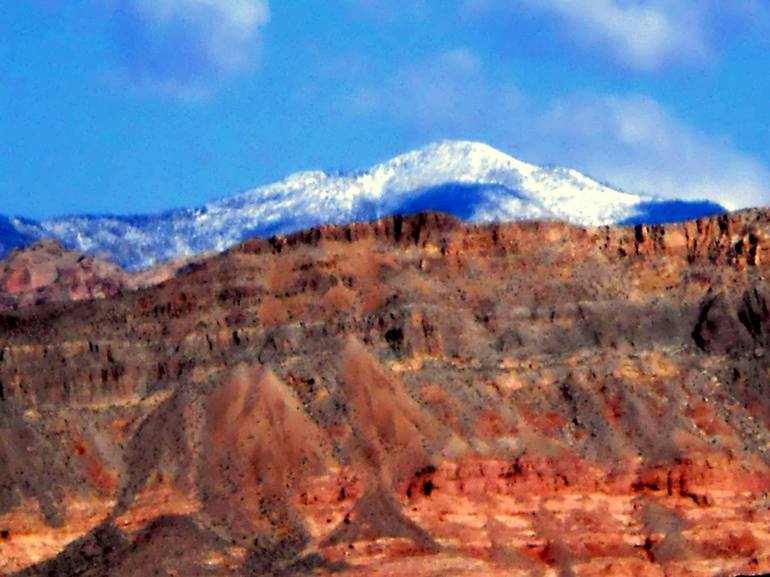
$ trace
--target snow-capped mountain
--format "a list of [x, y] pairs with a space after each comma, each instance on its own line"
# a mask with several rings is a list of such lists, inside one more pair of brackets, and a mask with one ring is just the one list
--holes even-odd
[[472, 222], [505, 221], [528, 219], [555, 219], [581, 225], [673, 221], [722, 212], [722, 207], [709, 202], [666, 201], [617, 191], [571, 169], [542, 167], [522, 162], [482, 143], [447, 141], [425, 147], [356, 173], [301, 172], [284, 180], [208, 204], [200, 208], [143, 216], [78, 216], [33, 222], [25, 219], [0, 218], [0, 253], [45, 237], [53, 237], [69, 247], [109, 258], [130, 270], [138, 270], [175, 257], [222, 250], [246, 238], [291, 232], [320, 224], [334, 224], [426, 210], [443, 211]]

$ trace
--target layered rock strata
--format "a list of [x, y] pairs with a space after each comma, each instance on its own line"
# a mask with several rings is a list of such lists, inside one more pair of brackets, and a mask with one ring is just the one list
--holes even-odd
[[770, 399], [768, 395], [770, 311], [765, 254], [770, 213], [750, 211], [680, 225], [630, 228], [578, 228], [556, 223], [527, 223], [474, 227], [436, 213], [313, 230], [286, 237], [249, 241], [224, 254], [203, 260], [160, 284], [78, 303], [42, 302], [0, 315], [0, 573], [8, 575], [430, 575], [739, 575], [770, 571]]

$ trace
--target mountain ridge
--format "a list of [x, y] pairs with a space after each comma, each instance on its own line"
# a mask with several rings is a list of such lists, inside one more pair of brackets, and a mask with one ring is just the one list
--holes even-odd
[[290, 233], [313, 226], [375, 220], [387, 216], [441, 210], [470, 222], [533, 220], [560, 220], [577, 226], [674, 222], [725, 212], [723, 207], [707, 201], [666, 200], [615, 190], [573, 169], [536, 166], [519, 160], [482, 143], [466, 141], [441, 141], [393, 158], [363, 171], [341, 172], [309, 171], [295, 173], [280, 181], [216, 200], [197, 208], [179, 209], [148, 215], [84, 215], [49, 219], [38, 222], [4, 217], [0, 231], [0, 257], [14, 248], [51, 236], [67, 247], [110, 260], [130, 271], [146, 269], [166, 260], [226, 249], [250, 237]]

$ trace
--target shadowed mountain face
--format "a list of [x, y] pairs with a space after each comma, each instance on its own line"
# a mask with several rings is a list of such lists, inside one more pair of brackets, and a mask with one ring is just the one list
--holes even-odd
[[655, 200], [640, 203], [637, 207], [637, 214], [625, 219], [620, 223], [635, 225], [640, 224], [653, 225], [673, 223], [719, 215], [726, 212], [724, 207], [715, 203], [708, 201]]
[[[766, 383], [770, 368], [770, 287], [766, 259], [770, 213], [749, 211], [676, 225], [628, 228], [579, 228], [552, 222], [471, 227], [439, 213], [310, 230], [288, 237], [257, 239], [183, 269], [167, 281], [75, 303], [53, 299], [0, 314], [0, 572], [4, 575], [203, 575], [212, 576], [311, 575], [701, 576], [757, 574], [770, 570], [770, 398]], [[32, 259], [30, 279], [51, 265]]]
[[35, 235], [25, 233], [19, 230], [12, 220], [4, 216], [0, 216], [0, 256], [6, 257], [14, 248], [28, 246], [34, 243], [37, 238]]

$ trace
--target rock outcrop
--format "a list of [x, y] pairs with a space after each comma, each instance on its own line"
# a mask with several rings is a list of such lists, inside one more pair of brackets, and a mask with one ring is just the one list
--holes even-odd
[[157, 285], [173, 277], [179, 272], [194, 266], [197, 259], [177, 259], [137, 273], [129, 273], [106, 260], [87, 255], [75, 250], [68, 250], [55, 241], [43, 240], [23, 249], [14, 250], [5, 260], [0, 261], [0, 312], [38, 305], [56, 304], [114, 297], [126, 292]]
[[74, 251], [67, 250], [54, 241], [41, 241], [25, 249], [12, 252], [7, 259], [0, 263], [0, 310], [53, 302], [63, 302], [112, 297], [128, 286], [128, 275], [117, 266], [105, 261]]
[[770, 314], [766, 243], [770, 213], [749, 211], [666, 227], [580, 228], [550, 222], [470, 226], [441, 214], [423, 214], [255, 240], [181, 269], [171, 278], [135, 289], [130, 278], [119, 291], [86, 300], [23, 306], [0, 315], [0, 573], [10, 575], [144, 575], [153, 571], [183, 575], [463, 575], [692, 576], [759, 574], [770, 569], [770, 398], [768, 394]]

